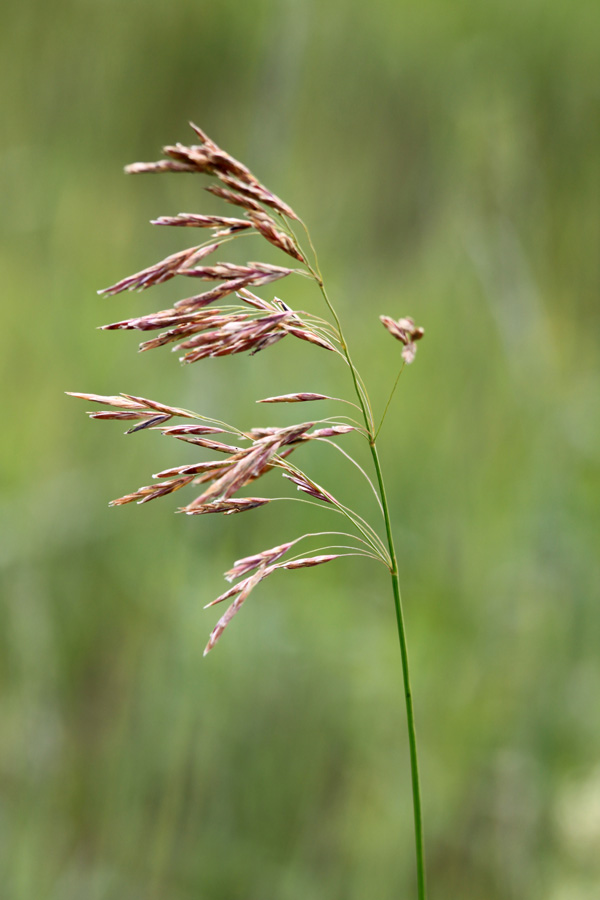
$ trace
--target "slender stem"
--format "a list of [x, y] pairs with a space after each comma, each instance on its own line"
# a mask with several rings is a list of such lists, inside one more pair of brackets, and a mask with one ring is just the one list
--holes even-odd
[[[352, 522], [355, 527], [371, 545], [374, 551], [390, 569], [391, 565], [391, 561], [384, 543], [373, 527], [360, 515], [331, 496], [331, 501], [332, 507], [336, 509]], [[272, 459], [272, 464], [278, 466], [283, 469], [308, 478], [303, 471], [288, 461], [277, 455]], [[316, 487], [321, 488], [314, 481]]]
[[[374, 465], [383, 511], [390, 561], [390, 568], [402, 667], [409, 745], [413, 804], [417, 878], [418, 900], [426, 900], [426, 889], [422, 810], [415, 723], [410, 676], [406, 634], [399, 582], [398, 567], [384, 482], [376, 444], [376, 435], [373, 417], [367, 394], [361, 379], [351, 359], [338, 316], [328, 297], [319, 268], [315, 252], [315, 269], [309, 268], [312, 272], [339, 331], [342, 350], [350, 368], [355, 390], [363, 415], [369, 439], [369, 445]], [[314, 251], [308, 231], [305, 227], [311, 247]]]
[[325, 301], [335, 320], [340, 337], [341, 349], [345, 357], [350, 369], [356, 394], [358, 399], [368, 433], [371, 434], [374, 426], [373, 415], [367, 395], [360, 376], [351, 359], [347, 343], [344, 336], [339, 318], [329, 298], [321, 276], [318, 271], [311, 270], [313, 274]]
[[356, 460], [341, 447], [333, 441], [325, 438], [319, 438], [318, 440], [323, 443], [326, 443], [333, 447], [345, 456], [361, 473], [367, 481], [372, 490], [381, 511], [383, 514], [383, 507], [378, 493], [369, 477], [365, 471]]
[[409, 667], [408, 651], [398, 572], [398, 567], [391, 527], [389, 511], [377, 448], [374, 439], [370, 444], [382, 501], [387, 536], [390, 555], [392, 561], [391, 576], [402, 665], [409, 743], [413, 804], [418, 894], [419, 900], [425, 900], [426, 894], [424, 847], [421, 798], [416, 733]]

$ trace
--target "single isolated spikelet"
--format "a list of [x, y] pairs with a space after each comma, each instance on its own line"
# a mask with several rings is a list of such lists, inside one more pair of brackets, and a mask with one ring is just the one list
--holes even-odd
[[190, 515], [200, 515], [216, 513], [233, 514], [251, 510], [267, 504], [271, 502], [269, 498], [251, 497], [228, 500], [218, 500], [207, 503], [201, 506], [189, 507], [183, 507], [180, 511]]
[[421, 327], [415, 327], [414, 321], [409, 317], [402, 318], [395, 320], [386, 315], [381, 315], [380, 320], [391, 335], [405, 345], [402, 351], [402, 356], [407, 364], [413, 363], [416, 353], [416, 341], [420, 340], [424, 335], [424, 329]]
[[304, 392], [305, 393], [299, 392], [265, 398], [255, 402], [264, 404], [271, 403], [288, 403], [303, 402], [319, 400], [331, 400], [336, 399], [323, 394]]

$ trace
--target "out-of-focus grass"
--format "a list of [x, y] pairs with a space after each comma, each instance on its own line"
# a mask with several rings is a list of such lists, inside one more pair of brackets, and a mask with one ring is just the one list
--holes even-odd
[[[398, 348], [377, 322], [378, 314], [413, 315], [428, 331], [414, 366], [404, 374], [384, 435], [383, 453], [399, 543], [422, 755], [431, 898], [582, 900], [596, 896], [600, 829], [598, 691], [599, 314], [598, 97], [600, 18], [596, 3], [399, 3], [227, 2], [215, 5], [65, 2], [17, 4], [4, 6], [0, 68], [5, 88], [1, 158], [3, 307], [0, 346], [6, 439], [1, 444], [2, 509], [0, 639], [0, 867], [6, 900], [264, 898], [327, 900], [410, 896], [413, 867], [408, 765], [393, 614], [385, 572], [355, 560], [266, 582], [207, 661], [200, 654], [215, 617], [201, 607], [221, 590], [221, 573], [237, 558], [319, 524], [296, 504], [215, 523], [172, 516], [172, 498], [139, 509], [107, 510], [107, 500], [147, 482], [149, 473], [181, 460], [169, 445], [148, 433], [122, 438], [120, 426], [89, 421], [63, 390], [128, 391], [222, 415], [247, 426], [275, 421], [275, 412], [252, 407], [252, 400], [276, 390], [345, 390], [345, 376], [313, 348], [277, 346], [255, 358], [206, 362], [182, 371], [168, 352], [135, 356], [135, 336], [94, 332], [95, 325], [175, 299], [177, 291], [103, 300], [93, 292], [179, 246], [182, 237], [145, 225], [154, 215], [209, 209], [198, 178], [124, 179], [118, 172], [127, 161], [155, 158], [161, 143], [189, 139], [186, 119], [195, 119], [303, 214], [313, 231], [332, 290], [379, 409], [396, 374]], [[324, 452], [312, 466], [343, 497], [354, 495], [353, 474]], [[318, 311], [318, 296], [301, 282], [278, 291], [292, 303]]]

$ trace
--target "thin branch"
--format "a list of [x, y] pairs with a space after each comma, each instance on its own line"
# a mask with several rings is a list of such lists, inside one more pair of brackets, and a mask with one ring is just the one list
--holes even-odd
[[317, 438], [318, 441], [331, 445], [346, 457], [360, 472], [367, 481], [374, 495], [383, 516], [383, 507], [378, 493], [372, 481], [366, 472], [354, 458], [341, 447], [333, 441], [327, 438]]
[[385, 407], [382, 417], [376, 432], [374, 436], [374, 440], [376, 440], [379, 434], [383, 424], [390, 405], [394, 395], [401, 376], [404, 370], [406, 363], [403, 361]]

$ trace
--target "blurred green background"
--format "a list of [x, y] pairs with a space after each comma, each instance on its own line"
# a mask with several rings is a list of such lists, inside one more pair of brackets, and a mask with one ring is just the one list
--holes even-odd
[[[138, 394], [226, 418], [242, 427], [290, 422], [307, 414], [252, 403], [275, 390], [351, 391], [347, 373], [317, 349], [287, 340], [253, 358], [210, 360], [182, 370], [167, 350], [137, 356], [137, 335], [95, 331], [97, 324], [162, 308], [186, 290], [173, 282], [145, 294], [99, 299], [94, 291], [194, 241], [194, 235], [147, 225], [155, 215], [225, 210], [190, 176], [125, 178], [120, 171], [128, 161], [158, 159], [161, 144], [193, 139], [186, 121], [193, 119], [296, 209], [311, 226], [326, 278], [379, 411], [397, 371], [399, 346], [380, 328], [378, 314], [412, 315], [427, 331], [414, 366], [404, 373], [381, 442], [399, 549], [420, 744], [431, 900], [590, 900], [600, 886], [599, 562], [600, 13], [597, 1], [447, 0], [319, 3], [315, 0], [120, 2], [9, 0], [3, 5], [0, 63], [3, 89], [1, 195], [3, 428], [0, 566], [0, 895], [3, 900], [369, 900], [414, 897], [412, 812], [399, 657], [388, 578], [381, 567], [354, 559], [274, 578], [258, 589], [212, 655], [201, 654], [218, 612], [201, 607], [223, 590], [222, 572], [237, 558], [336, 521], [285, 503], [233, 518], [174, 516], [181, 495], [141, 507], [107, 508], [108, 500], [148, 483], [151, 472], [195, 458], [192, 452], [147, 432], [124, 438], [120, 424], [89, 421], [64, 390]], [[326, 448], [303, 457], [309, 472], [372, 517], [370, 499], [342, 459]], [[321, 313], [319, 296], [308, 282], [286, 280], [274, 289], [293, 305]], [[282, 259], [259, 244], [246, 258]]]

